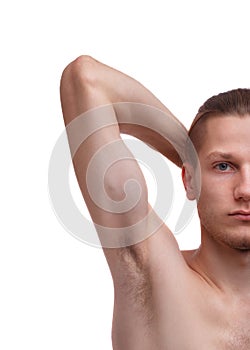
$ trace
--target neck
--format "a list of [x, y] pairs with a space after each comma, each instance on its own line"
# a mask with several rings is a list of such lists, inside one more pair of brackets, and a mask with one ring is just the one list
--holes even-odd
[[204, 277], [207, 281], [216, 286], [222, 291], [227, 294], [239, 296], [241, 298], [248, 298], [250, 301], [250, 250], [244, 250], [234, 249], [216, 241], [202, 231], [201, 240], [201, 244], [199, 248], [195, 253], [191, 264], [194, 269]]

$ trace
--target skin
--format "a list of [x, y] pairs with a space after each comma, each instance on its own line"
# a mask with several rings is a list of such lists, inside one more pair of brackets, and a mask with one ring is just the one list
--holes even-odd
[[[201, 245], [198, 250], [180, 251], [174, 236], [163, 221], [155, 233], [141, 242], [126, 248], [103, 248], [113, 279], [115, 293], [112, 338], [114, 350], [148, 350], [157, 349], [184, 350], [240, 349], [245, 350], [250, 348], [250, 220], [245, 216], [236, 212], [250, 210], [250, 118], [234, 116], [214, 116], [204, 123], [205, 136], [198, 151], [201, 168], [201, 192], [197, 205], [201, 223]], [[121, 140], [120, 133], [125, 132], [136, 137], [149, 144], [180, 167], [180, 161], [174, 149], [155, 133], [140, 126], [118, 124], [122, 113], [130, 113], [131, 117], [136, 117], [133, 110], [114, 110], [110, 109], [110, 121], [117, 117], [117, 124], [102, 129], [89, 137], [78, 150], [73, 160], [75, 170], [79, 185], [92, 218], [95, 223], [110, 227], [126, 227], [135, 223], [145, 215], [151, 208], [147, 201], [147, 188], [141, 172], [135, 160], [122, 159], [109, 171], [106, 180], [106, 188], [110, 196], [117, 200], [124, 197], [123, 184], [132, 176], [141, 184], [142, 196], [137, 205], [129, 213], [117, 214], [104, 211], [95, 205], [89, 195], [85, 179], [87, 167], [91, 158], [100, 147], [113, 140]], [[81, 56], [67, 67], [62, 75], [61, 86], [61, 99], [64, 119], [66, 126], [80, 114], [101, 105], [128, 101], [148, 104], [168, 113], [168, 109], [153, 95], [135, 80], [87, 56]], [[182, 173], [184, 185], [189, 199], [195, 200], [197, 196], [197, 185], [195, 172], [189, 164], [184, 163]], [[125, 146], [120, 146], [125, 159], [129, 153]], [[149, 230], [149, 222], [142, 229]], [[174, 135], [176, 130], [169, 130]], [[160, 127], [165, 128], [164, 123]]]

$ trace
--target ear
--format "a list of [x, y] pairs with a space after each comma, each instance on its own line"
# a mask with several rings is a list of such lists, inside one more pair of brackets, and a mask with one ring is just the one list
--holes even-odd
[[186, 191], [186, 195], [189, 200], [195, 200], [196, 198], [195, 176], [195, 172], [193, 167], [188, 163], [184, 163], [182, 167], [182, 178], [184, 186]]

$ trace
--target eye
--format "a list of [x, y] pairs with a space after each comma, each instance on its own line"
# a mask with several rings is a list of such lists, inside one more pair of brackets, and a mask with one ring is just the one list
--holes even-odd
[[215, 169], [216, 169], [223, 172], [232, 170], [232, 166], [229, 164], [225, 162], [220, 162], [222, 163], [219, 163], [215, 165]]

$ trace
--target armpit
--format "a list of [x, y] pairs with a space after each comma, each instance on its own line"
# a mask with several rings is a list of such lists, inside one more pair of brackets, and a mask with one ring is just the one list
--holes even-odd
[[147, 323], [151, 321], [153, 317], [152, 300], [152, 281], [150, 275], [150, 271], [147, 265], [146, 257], [146, 253], [143, 248], [139, 248], [135, 246], [130, 246], [119, 250], [120, 259], [119, 274], [118, 281], [114, 281], [116, 297], [119, 298], [125, 299], [127, 306], [132, 308], [132, 310], [136, 312], [141, 314]]

